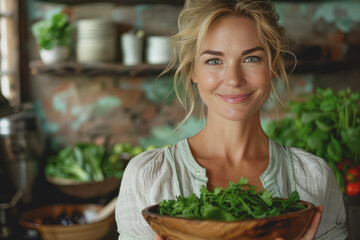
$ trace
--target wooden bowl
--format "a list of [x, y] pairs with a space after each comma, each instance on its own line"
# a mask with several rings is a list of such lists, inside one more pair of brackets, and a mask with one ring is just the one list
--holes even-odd
[[89, 182], [77, 182], [69, 179], [55, 178], [46, 176], [46, 179], [55, 186], [59, 190], [67, 195], [75, 197], [82, 199], [89, 199], [101, 196], [106, 195], [119, 188], [120, 187], [121, 179], [117, 178], [107, 178], [103, 181], [97, 182], [93, 181]]
[[307, 207], [299, 211], [285, 214], [274, 217], [247, 220], [231, 221], [200, 220], [166, 216], [160, 215], [158, 205], [154, 205], [146, 208], [142, 211], [143, 216], [156, 233], [165, 238], [171, 240], [189, 240], [193, 239], [200, 240], [204, 239], [221, 240], [233, 240], [237, 239], [248, 240], [256, 239], [260, 240], [273, 240], [278, 237], [282, 237], [287, 240], [296, 239], [306, 231], [310, 225], [312, 218], [316, 211], [316, 207], [312, 204], [304, 201], [299, 202]]
[[98, 240], [105, 236], [115, 224], [115, 218], [114, 213], [105, 219], [94, 223], [77, 224], [69, 226], [41, 224], [41, 220], [46, 217], [50, 217], [54, 219], [58, 218], [64, 211], [69, 216], [71, 216], [73, 212], [83, 212], [87, 209], [94, 211], [100, 210], [103, 206], [96, 204], [57, 204], [27, 211], [20, 216], [19, 222], [21, 226], [30, 229], [37, 229], [39, 232], [42, 240], [69, 240], [71, 239], [80, 240], [84, 239], [89, 240]]

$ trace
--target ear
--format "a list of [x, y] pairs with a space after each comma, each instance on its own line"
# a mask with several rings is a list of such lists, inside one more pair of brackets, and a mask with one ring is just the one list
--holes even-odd
[[194, 84], [198, 83], [197, 82], [197, 78], [195, 73], [193, 71], [191, 79]]

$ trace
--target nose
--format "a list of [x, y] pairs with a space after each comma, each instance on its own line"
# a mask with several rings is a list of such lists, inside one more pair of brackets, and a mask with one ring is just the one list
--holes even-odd
[[224, 80], [224, 84], [231, 87], [239, 87], [245, 84], [246, 82], [244, 73], [240, 66], [237, 64], [229, 64], [225, 69]]

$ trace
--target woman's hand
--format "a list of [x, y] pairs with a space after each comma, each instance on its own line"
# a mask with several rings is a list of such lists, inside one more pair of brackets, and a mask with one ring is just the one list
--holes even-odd
[[[313, 240], [317, 231], [318, 227], [319, 227], [322, 215], [323, 207], [321, 206], [319, 206], [312, 220], [312, 222], [309, 228], [305, 234], [298, 240]], [[282, 238], [277, 238], [274, 240], [285, 240]], [[161, 240], [160, 238], [159, 240]]]
[[161, 236], [156, 233], [154, 237], [154, 240], [165, 240], [165, 239], [161, 237]]
[[[308, 230], [307, 231], [299, 240], [313, 240], [317, 231], [318, 227], [319, 227], [322, 215], [323, 207], [321, 206], [319, 206], [312, 220], [312, 222]], [[157, 234], [155, 234], [154, 239], [155, 240], [166, 240]], [[274, 240], [286, 240], [282, 238], [281, 238], [277, 238]]]

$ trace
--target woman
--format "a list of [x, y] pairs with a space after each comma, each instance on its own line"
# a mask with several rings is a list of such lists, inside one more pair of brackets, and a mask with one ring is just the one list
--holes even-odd
[[[272, 79], [281, 79], [282, 84], [288, 88], [287, 78], [282, 58], [284, 51], [284, 31], [277, 23], [278, 17], [269, 1], [251, 0], [187, 0], [179, 18], [179, 33], [173, 37], [173, 58], [168, 69], [177, 66], [175, 77], [175, 86], [184, 85], [188, 95], [188, 118], [194, 108], [197, 91], [207, 108], [207, 121], [205, 126], [199, 133], [192, 137], [179, 142], [172, 147], [147, 151], [131, 160], [124, 175], [117, 204], [116, 217], [120, 239], [154, 239], [154, 233], [143, 218], [140, 211], [144, 208], [157, 203], [164, 199], [174, 199], [179, 195], [199, 194], [200, 187], [204, 185], [210, 190], [218, 186], [227, 188], [229, 181], [238, 182], [241, 177], [249, 178], [249, 184], [268, 190], [275, 196], [287, 198], [291, 191], [297, 190], [301, 199], [319, 206], [310, 228], [301, 239], [345, 239], [347, 236], [344, 207], [341, 194], [332, 170], [324, 160], [299, 149], [280, 146], [267, 137], [260, 125], [260, 110], [272, 91], [274, 96], [278, 96]], [[156, 235], [155, 239], [162, 239]]]

